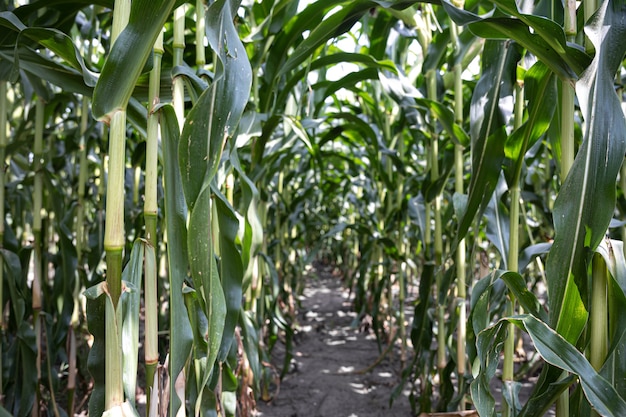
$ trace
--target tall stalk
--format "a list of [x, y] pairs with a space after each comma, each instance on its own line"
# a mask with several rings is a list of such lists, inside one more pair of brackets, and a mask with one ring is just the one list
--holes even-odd
[[79, 268], [82, 268], [83, 256], [82, 258], [85, 233], [84, 227], [85, 203], [85, 189], [88, 169], [87, 154], [87, 142], [86, 133], [89, 115], [89, 100], [85, 97], [83, 97], [81, 109], [81, 115], [80, 130], [81, 134], [79, 146], [79, 170], [78, 189], [77, 193], [78, 197], [78, 203], [76, 217], [76, 249]]
[[[434, 260], [436, 267], [441, 266], [443, 255], [443, 236], [441, 216], [441, 207], [442, 197], [440, 193], [435, 198], [433, 207], [434, 229], [433, 243], [434, 255]], [[445, 304], [438, 304], [437, 309], [437, 324], [438, 331], [437, 338], [438, 342], [437, 357], [437, 364], [441, 373], [446, 366], [445, 337]], [[439, 178], [439, 166], [438, 137], [434, 120], [431, 120], [430, 131], [431, 135], [430, 148], [430, 167], [431, 177], [434, 181]], [[437, 101], [437, 87], [436, 72], [431, 70], [426, 74], [427, 88], [427, 95], [430, 100]], [[437, 274], [436, 285], [436, 290], [439, 294], [443, 289], [441, 287], [441, 274]], [[441, 298], [437, 294], [437, 299]]]
[[[81, 105], [80, 118], [79, 167], [79, 174], [77, 190], [78, 199], [77, 200], [75, 232], [76, 240], [75, 244], [77, 257], [77, 272], [79, 273], [84, 270], [83, 252], [83, 248], [85, 241], [85, 190], [88, 170], [87, 153], [87, 130], [89, 115], [89, 99], [83, 96]], [[68, 381], [67, 385], [68, 395], [68, 412], [73, 416], [77, 369], [76, 366], [76, 337], [74, 329], [79, 326], [79, 309], [80, 301], [79, 297], [80, 285], [80, 280], [77, 279], [74, 291], [74, 308], [71, 319], [67, 337], [68, 363]]]
[[[7, 115], [8, 111], [7, 98], [7, 83], [4, 81], [0, 81], [0, 220], [0, 250], [3, 246], [5, 229], [4, 223], [5, 215], [4, 209], [5, 201], [5, 161], [8, 131]], [[2, 344], [1, 342], [4, 338], [4, 328], [5, 330], [4, 314], [0, 314], [0, 369], [3, 369], [3, 363], [2, 359], [3, 355]], [[0, 262], [0, 312], [4, 311], [3, 295], [4, 275], [4, 265]], [[0, 372], [0, 404], [3, 403], [4, 396], [2, 372]]]
[[[521, 193], [520, 186], [521, 174], [524, 158], [527, 148], [525, 142], [517, 159], [513, 178], [510, 189], [510, 205], [509, 220], [510, 224], [509, 241], [509, 250], [507, 258], [508, 271], [518, 272], [519, 268], [519, 245], [520, 201]], [[508, 326], [508, 332], [504, 347], [504, 356], [502, 378], [503, 382], [512, 382], [514, 377], [515, 325], [510, 323]], [[514, 128], [516, 130], [522, 125], [524, 109], [524, 90], [519, 79], [515, 87]], [[516, 310], [515, 306], [516, 301], [514, 296], [509, 290], [506, 311], [506, 315], [510, 316], [514, 315]], [[503, 408], [503, 416], [509, 416], [509, 407]]]
[[[608, 270], [604, 259], [599, 253], [595, 253], [593, 257], [592, 266], [592, 296], [590, 312], [590, 340], [589, 359], [592, 366], [599, 371], [605, 361], [608, 351], [608, 331], [609, 327], [607, 322], [609, 310], [608, 303]], [[591, 416], [599, 416], [598, 412], [592, 409]]]
[[[35, 134], [33, 150], [33, 171], [35, 172], [33, 194], [33, 223], [32, 230], [34, 239], [33, 264], [32, 303], [34, 331], [36, 339], [37, 359], [36, 367], [37, 369], [37, 381], [41, 380], [41, 324], [39, 315], [42, 307], [42, 291], [41, 287], [43, 270], [42, 249], [43, 244], [42, 227], [43, 193], [43, 144], [44, 116], [45, 106], [42, 98], [37, 98], [35, 112]], [[34, 406], [32, 415], [38, 415], [38, 407]], [[37, 387], [37, 404], [39, 401], [40, 392]]]
[[[456, 253], [457, 289], [458, 311], [457, 340], [457, 373], [459, 383], [458, 391], [462, 393], [466, 368], [466, 331], [467, 313], [466, 300], [467, 296], [466, 291], [466, 252], [465, 239], [460, 239]], [[458, 57], [453, 69], [454, 73], [454, 107], [455, 121], [457, 125], [463, 126], [463, 101], [462, 64]], [[464, 169], [463, 146], [459, 144], [455, 144], [455, 157], [454, 161], [455, 171], [455, 193], [462, 195], [464, 192]], [[458, 36], [461, 28], [451, 21], [451, 32], [453, 43], [458, 54], [460, 50]], [[455, 6], [461, 9], [464, 7], [464, 0], [455, 3]], [[465, 410], [465, 403], [462, 399], [459, 404], [459, 410]]]
[[[109, 149], [108, 178], [106, 190], [104, 245], [107, 268], [106, 282], [111, 302], [106, 304], [106, 319], [107, 323], [106, 338], [105, 379], [106, 383], [105, 400], [105, 409], [110, 409], [123, 403], [124, 395], [122, 378], [121, 309], [117, 309], [122, 289], [122, 274], [123, 252], [125, 243], [124, 228], [124, 191], [126, 132], [126, 108], [118, 110], [111, 116], [109, 134]], [[113, 23], [111, 36], [112, 46], [128, 21], [130, 13], [130, 0], [116, 0], [113, 13]]]
[[[173, 67], [178, 66], [183, 64], [183, 55], [185, 47], [185, 40], [184, 36], [185, 26], [185, 5], [183, 4], [174, 10], [173, 35]], [[184, 81], [180, 76], [173, 79], [172, 93], [173, 95], [172, 101], [180, 129], [182, 130], [185, 118], [184, 113]]]
[[[426, 219], [426, 244], [430, 244], [430, 215], [434, 221], [434, 234], [432, 238], [433, 244], [433, 259], [436, 266], [440, 266], [442, 262], [443, 250], [443, 244], [441, 214], [441, 196], [439, 193], [435, 198], [434, 204], [427, 204]], [[437, 367], [441, 373], [446, 365], [445, 338], [445, 305], [439, 304], [437, 308]], [[435, 125], [434, 118], [429, 119], [429, 129], [431, 137], [429, 144], [428, 155], [427, 159], [431, 177], [434, 182], [439, 176], [439, 169], [438, 136]], [[418, 29], [418, 34], [419, 40], [424, 56], [427, 54], [428, 48], [432, 40], [431, 16], [430, 15], [431, 10], [429, 7], [428, 10], [422, 17], [422, 25]], [[427, 94], [428, 99], [437, 101], [437, 82], [435, 69], [431, 69], [425, 74]], [[438, 300], [438, 294], [441, 290], [441, 274], [437, 274], [435, 289], [435, 295]]]
[[[156, 252], [157, 242], [157, 216], [158, 212], [157, 191], [158, 165], [158, 115], [154, 113], [154, 109], [159, 102], [159, 94], [161, 70], [161, 62], [164, 51], [163, 46], [163, 35], [161, 31], [154, 45], [153, 67], [150, 76], [146, 149], [145, 186], [144, 216], [145, 222], [146, 239], [148, 243]], [[149, 262], [146, 262], [145, 281], [145, 358], [147, 389], [147, 405], [151, 404], [152, 390], [159, 359], [158, 344], [158, 322], [157, 275], [156, 269], [148, 271]]]
[[204, 0], [196, 0], [196, 4], [195, 8], [196, 14], [196, 40], [195, 44], [196, 52], [196, 64], [200, 69], [206, 64], [205, 47], [204, 42], [205, 44], [206, 23], [205, 16], [206, 15], [205, 2]]
[[[561, 166], [560, 172], [561, 184], [564, 182], [574, 161], [575, 153], [574, 118], [575, 92], [574, 88], [566, 82], [561, 82]], [[574, 42], [577, 33], [576, 18], [576, 2], [572, 0], [565, 1], [564, 26], [564, 30], [569, 42]], [[569, 417], [569, 393], [566, 389], [559, 397], [556, 403], [556, 417]]]

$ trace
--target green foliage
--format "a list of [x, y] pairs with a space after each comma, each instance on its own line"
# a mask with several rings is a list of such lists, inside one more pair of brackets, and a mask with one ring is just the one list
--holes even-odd
[[[625, 415], [626, 263], [618, 231], [623, 228], [625, 190], [617, 188], [626, 149], [623, 82], [625, 2], [605, 1], [587, 22], [582, 15], [586, 4], [577, 11], [578, 31], [584, 27], [592, 49], [563, 29], [564, 5], [503, 0], [441, 3], [325, 0], [301, 4], [288, 0], [239, 1], [216, 0], [207, 7], [206, 33], [211, 59], [199, 64], [191, 47], [183, 50], [184, 63], [172, 68], [174, 44], [170, 12], [183, 1], [133, 1], [129, 24], [111, 48], [111, 1], [56, 1], [0, 5], [0, 80], [8, 86], [0, 111], [9, 116], [0, 136], [4, 219], [1, 240], [3, 293], [1, 413], [25, 416], [39, 409], [71, 414], [69, 395], [89, 396], [89, 414], [134, 413], [134, 387], [141, 386], [140, 319], [144, 262], [160, 263], [160, 359], [168, 367], [170, 392], [156, 395], [167, 400], [171, 415], [184, 411], [205, 415], [232, 415], [254, 407], [247, 392], [268, 401], [276, 377], [287, 375], [297, 337], [297, 310], [307, 265], [317, 261], [334, 264], [351, 291], [356, 325], [369, 317], [380, 347], [395, 342], [401, 350], [402, 369], [392, 401], [410, 401], [416, 413], [474, 407], [481, 415], [542, 416], [563, 392], [571, 391], [571, 409], [580, 414]], [[118, 110], [128, 108], [125, 169], [124, 292], [120, 314], [107, 318], [108, 293], [103, 252], [106, 128], [94, 120], [80, 126], [82, 102], [92, 96], [91, 116], [105, 122]], [[543, 371], [528, 402], [521, 404], [518, 379], [497, 384], [504, 400], [498, 411], [493, 390], [511, 323], [529, 336]], [[161, 126], [158, 230], [153, 248], [143, 240], [142, 199], [147, 111], [157, 113]], [[590, 260], [597, 251], [607, 263], [606, 359], [595, 369], [584, 353], [592, 337], [587, 313], [593, 309]], [[105, 355], [118, 334], [125, 350], [124, 405], [105, 411]], [[561, 122], [566, 104], [559, 94], [574, 85], [578, 105], [573, 110], [576, 158], [567, 178], [559, 178]], [[165, 35], [160, 103], [145, 103], [153, 42], [162, 30]], [[80, 336], [79, 351], [86, 352], [88, 332], [93, 336], [89, 357], [78, 356], [78, 385], [69, 391], [69, 328]], [[34, 104], [40, 98], [46, 102], [43, 159], [35, 161], [30, 142], [35, 129]], [[42, 238], [32, 238], [36, 176], [44, 182]], [[44, 263], [41, 309], [33, 304], [32, 262], [40, 253]], [[184, 118], [178, 120], [170, 101], [173, 78], [185, 80]], [[269, 368], [272, 350], [281, 343], [287, 348], [281, 369]], [[185, 41], [195, 40], [194, 7], [187, 5]], [[471, 254], [463, 268], [454, 264], [463, 238]], [[466, 306], [470, 306], [467, 335], [457, 332]], [[458, 350], [464, 350], [471, 365], [457, 370]], [[405, 309], [414, 315], [405, 333]], [[469, 270], [462, 285], [456, 272]], [[461, 299], [461, 285], [472, 295]]]

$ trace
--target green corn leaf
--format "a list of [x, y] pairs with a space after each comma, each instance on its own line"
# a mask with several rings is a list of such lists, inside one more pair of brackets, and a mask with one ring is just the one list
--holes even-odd
[[454, 114], [450, 108], [439, 102], [427, 99], [417, 98], [416, 103], [429, 111], [443, 127], [443, 128], [450, 137], [456, 143], [463, 146], [468, 146], [470, 142], [470, 138], [464, 130], [459, 125], [455, 123], [455, 118]]
[[456, 24], [460, 26], [464, 26], [473, 23], [492, 17], [493, 13], [496, 9], [493, 9], [481, 16], [475, 14], [467, 10], [458, 8], [452, 4], [449, 0], [442, 0], [441, 3], [446, 12], [449, 16]]
[[[513, 39], [536, 56], [547, 65], [562, 79], [569, 82], [577, 79], [577, 75], [576, 70], [581, 70], [586, 65], [578, 60], [569, 59], [576, 64], [575, 69], [571, 68], [570, 63], [564, 59], [562, 55], [555, 51], [548, 42], [538, 35], [532, 32], [527, 25], [520, 20], [502, 17], [488, 19], [475, 23], [469, 25], [470, 30], [478, 36], [490, 39], [502, 39], [506, 40]], [[570, 48], [579, 53], [583, 55], [585, 54], [576, 50], [577, 49]]]
[[[265, 77], [269, 84], [273, 84], [274, 80], [278, 78], [278, 72], [282, 69], [287, 57], [285, 52], [294, 47], [296, 43], [300, 40], [303, 32], [307, 30], [312, 30], [322, 22], [325, 14], [329, 10], [342, 2], [342, 0], [322, 0], [311, 4], [302, 11], [296, 14], [296, 10], [288, 10], [292, 14], [285, 23], [287, 16], [287, 12], [278, 17], [277, 37], [266, 59], [266, 71], [264, 71]], [[268, 91], [267, 94], [272, 95], [273, 92]], [[284, 20], [281, 26], [280, 24], [280, 20]]]
[[106, 307], [106, 298], [100, 295], [104, 295], [103, 282], [91, 287], [84, 292], [87, 300], [87, 318], [88, 328], [94, 339], [89, 354], [87, 363], [89, 371], [94, 381], [94, 387], [90, 396], [89, 403], [89, 415], [102, 415], [105, 407], [105, 367], [106, 345], [105, 341]]
[[242, 194], [242, 198], [241, 207], [247, 207], [245, 221], [244, 235], [242, 241], [242, 250], [241, 255], [245, 271], [242, 284], [243, 290], [247, 288], [255, 267], [253, 260], [257, 253], [258, 249], [261, 245], [263, 240], [263, 230], [257, 207], [259, 196], [258, 190], [250, 178], [246, 175], [241, 166], [236, 148], [234, 146], [230, 154], [230, 160], [231, 164], [241, 180]]
[[325, 17], [319, 25], [313, 29], [307, 38], [296, 47], [284, 64], [280, 68], [277, 75], [279, 77], [289, 72], [308, 59], [313, 55], [314, 51], [332, 37], [336, 37], [350, 29], [366, 11], [370, 9], [372, 5], [371, 2], [357, 1], [352, 2], [348, 2], [338, 11], [329, 16]]
[[[189, 317], [183, 297], [183, 288], [188, 269], [187, 234], [186, 222], [187, 218], [187, 209], [184, 198], [181, 194], [182, 184], [177, 154], [179, 135], [179, 128], [173, 107], [169, 105], [160, 109], [161, 132], [162, 138], [165, 199], [165, 211], [166, 227], [168, 239], [167, 252], [170, 292], [170, 338], [169, 371], [172, 381], [176, 381], [181, 374], [191, 353], [193, 338]], [[183, 405], [175, 389], [175, 384], [170, 385], [170, 410], [174, 416]]]
[[129, 22], [115, 42], [107, 59], [93, 94], [92, 112], [97, 120], [108, 119], [113, 112], [126, 107], [138, 78], [153, 48], [157, 35], [162, 29], [175, 3], [175, 0], [161, 0], [156, 2], [152, 0], [136, 0], [132, 2]]
[[[557, 104], [557, 90], [556, 79], [548, 68], [543, 62], [538, 62], [526, 72], [524, 79], [524, 89], [525, 95], [528, 99], [527, 110], [527, 119], [522, 126], [513, 132], [507, 140], [505, 148], [505, 156], [515, 162], [516, 171], [513, 175], [521, 173], [521, 166], [527, 152], [548, 129]], [[510, 175], [508, 181], [513, 181]]]
[[626, 51], [626, 43], [622, 42], [626, 35], [626, 4], [605, 2], [595, 15], [586, 31], [596, 49], [596, 55], [591, 65], [581, 76], [576, 88], [578, 99], [586, 124], [584, 139], [579, 149], [572, 167], [557, 197], [554, 208], [555, 239], [547, 260], [547, 273], [551, 322], [565, 339], [573, 343], [577, 340], [585, 324], [587, 316], [583, 303], [587, 296], [587, 258], [604, 237], [615, 208], [615, 182], [624, 158], [626, 147], [626, 122], [613, 84], [614, 76]]
[[219, 223], [221, 260], [220, 265], [220, 275], [225, 298], [226, 312], [224, 331], [218, 359], [221, 362], [225, 361], [235, 336], [235, 329], [239, 321], [239, 316], [242, 305], [243, 285], [243, 278], [244, 272], [241, 254], [236, 244], [239, 230], [239, 221], [235, 211], [228, 201], [218, 190], [214, 188], [216, 209]]
[[509, 254], [510, 226], [509, 211], [502, 201], [503, 196], [509, 190], [503, 175], [501, 175], [493, 194], [485, 210], [485, 216], [487, 220], [487, 225], [486, 234], [491, 243], [497, 248], [501, 255], [502, 265], [502, 269], [508, 269], [507, 262]]
[[85, 84], [83, 75], [78, 71], [70, 67], [65, 66], [48, 58], [44, 57], [33, 50], [22, 46], [17, 48], [5, 49], [0, 49], [0, 58], [13, 62], [19, 65], [19, 69], [23, 70], [51, 83], [59, 86], [68, 92], [72, 92], [88, 96], [91, 96], [93, 90]]
[[171, 69], [171, 75], [172, 79], [178, 77], [182, 77], [186, 84], [188, 93], [191, 95], [191, 99], [193, 104], [197, 103], [198, 97], [209, 87], [206, 81], [198, 76], [192, 69], [187, 66], [178, 66]]
[[521, 251], [519, 259], [519, 272], [523, 273], [531, 262], [537, 257], [548, 253], [552, 245], [551, 241], [544, 243], [538, 243], [527, 247]]
[[514, 294], [515, 298], [525, 310], [539, 319], [545, 321], [548, 319], [548, 315], [537, 298], [532, 292], [528, 290], [526, 282], [523, 277], [519, 273], [508, 271], [499, 271], [497, 276], [504, 281], [509, 289]]
[[6, 280], [9, 288], [9, 295], [13, 312], [17, 325], [20, 326], [25, 317], [24, 317], [26, 308], [25, 303], [25, 298], [21, 293], [16, 284], [18, 277], [22, 277], [22, 268], [20, 260], [17, 254], [6, 249], [0, 249], [0, 254], [3, 259], [3, 265], [0, 265], [7, 271], [9, 276], [15, 278]]
[[189, 209], [193, 212], [195, 204], [203, 188], [209, 187], [218, 167], [226, 141], [233, 135], [249, 98], [252, 77], [250, 65], [237, 31], [232, 22], [236, 2], [221, 0], [211, 5], [207, 27], [207, 33], [210, 45], [217, 54], [218, 62], [214, 82], [202, 94], [187, 116], [179, 146], [180, 165], [182, 170], [183, 188]]
[[74, 69], [82, 73], [84, 82], [89, 87], [96, 86], [97, 76], [87, 68], [81, 55], [71, 38], [61, 31], [51, 28], [27, 28], [21, 31], [20, 35], [35, 41], [44, 46], [61, 58]]
[[124, 391], [127, 399], [134, 405], [137, 380], [137, 373], [139, 350], [139, 316], [141, 285], [144, 263], [145, 241], [138, 239], [133, 245], [130, 256], [130, 260], [125, 267], [123, 273], [122, 278], [126, 285], [122, 300], [122, 341], [123, 363], [123, 373]]
[[512, 94], [512, 86], [515, 79], [515, 71], [518, 55], [514, 50], [509, 42], [486, 41], [483, 56], [483, 74], [474, 91], [470, 112], [472, 151], [472, 174], [469, 187], [469, 195], [466, 210], [459, 223], [456, 241], [463, 239], [480, 207], [484, 209], [490, 198], [498, 182], [504, 158], [504, 148], [506, 133], [504, 126], [506, 121], [501, 109], [500, 101], [501, 97]]
[[568, 342], [559, 334], [552, 329], [544, 322], [531, 315], [523, 315], [508, 319], [520, 327], [526, 329], [539, 353], [547, 362], [567, 371], [578, 375], [585, 395], [595, 409], [603, 416], [619, 416], [626, 415], [626, 401], [616, 390], [612, 384], [595, 371], [584, 355]]
[[[558, 54], [566, 65], [573, 70], [576, 75], [580, 75], [592, 60], [581, 48], [568, 44], [564, 31], [561, 25], [552, 20], [542, 16], [526, 14], [520, 13], [517, 5], [514, 0], [495, 0], [494, 4], [503, 11], [516, 17], [522, 22], [532, 29], [533, 33], [537, 34], [544, 41], [548, 44], [552, 51]], [[553, 60], [543, 63], [549, 66], [554, 64]], [[543, 42], [539, 42], [534, 48], [539, 48]], [[530, 52], [536, 52], [529, 48]]]
[[501, 350], [502, 350], [506, 336], [506, 326], [499, 323], [480, 332], [476, 343], [478, 356], [480, 360], [480, 372], [470, 386], [471, 394], [474, 405], [480, 416], [485, 417], [495, 417], [496, 413], [495, 400], [491, 392], [490, 383], [495, 374], [497, 367]]

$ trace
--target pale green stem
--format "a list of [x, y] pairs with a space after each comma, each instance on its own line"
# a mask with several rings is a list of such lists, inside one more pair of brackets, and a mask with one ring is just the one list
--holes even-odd
[[[0, 248], [3, 248], [5, 228], [4, 224], [5, 214], [4, 208], [5, 202], [5, 157], [7, 142], [8, 130], [9, 126], [7, 122], [7, 116], [8, 110], [7, 101], [7, 83], [4, 81], [0, 81], [0, 220]], [[5, 329], [4, 316], [3, 290], [4, 280], [4, 267], [3, 262], [0, 262], [0, 338], [2, 338]], [[2, 404], [4, 396], [2, 372], [0, 372], [0, 404]], [[2, 358], [4, 353], [2, 347], [2, 343], [0, 343], [0, 369], [3, 369], [3, 363]]]
[[[583, 0], [584, 20], [585, 24], [587, 23], [596, 11], [599, 5], [599, 0]], [[587, 53], [593, 54], [594, 50], [594, 46], [588, 37], [585, 37], [584, 45]]]
[[[120, 405], [124, 402], [123, 377], [122, 338], [121, 332], [122, 328], [122, 308], [114, 309], [111, 300], [107, 298], [105, 312], [105, 330], [107, 347], [105, 351], [105, 379], [106, 383], [105, 394], [105, 409], [107, 410]], [[122, 257], [120, 252], [119, 260], [113, 259], [114, 264], [119, 262], [121, 275], [121, 267]]]
[[562, 83], [562, 92], [561, 123], [561, 183], [563, 183], [573, 163], [575, 154], [574, 131], [574, 89], [567, 83]]
[[76, 382], [77, 369], [76, 362], [77, 355], [76, 344], [76, 336], [73, 328], [70, 324], [68, 331], [68, 336], [67, 336], [69, 348], [68, 353], [68, 376], [67, 389], [68, 393], [67, 396], [68, 400], [67, 401], [68, 404], [67, 409], [68, 415], [73, 416], [74, 414], [74, 406]]
[[590, 317], [590, 327], [591, 331], [590, 338], [590, 362], [594, 369], [599, 370], [604, 363], [608, 352], [608, 331], [609, 327], [607, 322], [608, 314], [608, 297], [607, 288], [608, 282], [607, 277], [608, 271], [604, 259], [600, 254], [596, 253], [593, 258], [592, 271], [592, 295]]
[[[463, 388], [464, 377], [466, 370], [466, 331], [467, 320], [466, 293], [466, 251], [465, 238], [459, 241], [456, 253], [457, 289], [458, 311], [457, 340], [457, 371], [459, 384], [458, 389], [460, 393]], [[463, 126], [463, 99], [462, 64], [457, 62], [454, 66], [454, 107], [455, 121], [457, 125]], [[463, 146], [459, 144], [455, 144], [455, 192], [460, 195], [464, 193], [464, 171]], [[452, 22], [451, 25], [451, 33], [453, 42], [458, 52], [459, 48], [458, 36], [461, 28]], [[461, 411], [465, 410], [465, 400], [459, 402], [459, 408]], [[464, 7], [463, 1], [454, 4], [460, 8]]]
[[[416, 19], [418, 40], [421, 47], [423, 56], [426, 56], [430, 44], [432, 39], [432, 35], [428, 13], [424, 13], [420, 15], [421, 19]], [[432, 239], [431, 224], [432, 216], [431, 203], [427, 202], [425, 204], [425, 230], [423, 231], [424, 235], [424, 248], [427, 256], [430, 256], [431, 251]], [[430, 143], [426, 143], [426, 171], [432, 170], [432, 151]]]
[[139, 202], [139, 192], [141, 176], [141, 168], [140, 166], [136, 166], [133, 171], [134, 171], [133, 186], [133, 196], [132, 203], [133, 201], [133, 206], [138, 206]]
[[[173, 45], [173, 65], [178, 66], [183, 64], [183, 55], [185, 47], [185, 40], [184, 36], [185, 24], [185, 5], [183, 4], [174, 10], [174, 19], [173, 30], [174, 34]], [[180, 77], [176, 77], [173, 81], [172, 92], [173, 96], [172, 101], [179, 125], [182, 132], [184, 121], [184, 80]]]
[[[107, 254], [107, 280], [108, 290], [113, 300], [113, 305], [116, 309], [121, 293], [121, 265], [112, 267], [109, 262], [109, 258], [121, 260], [125, 242], [124, 231], [124, 184], [125, 162], [126, 118], [126, 111], [118, 110], [113, 114], [110, 124], [109, 149], [109, 165], [108, 180], [106, 190], [105, 228], [104, 247]], [[109, 254], [115, 254], [111, 258]]]
[[[125, 242], [124, 217], [124, 191], [126, 132], [126, 109], [120, 109], [111, 115], [109, 134], [109, 148], [108, 179], [106, 189], [104, 244], [107, 268], [106, 281], [110, 302], [106, 302], [105, 315], [108, 324], [105, 330], [106, 340], [105, 379], [106, 383], [105, 392], [105, 410], [121, 405], [124, 400], [122, 377], [121, 309], [117, 308], [122, 290], [122, 273], [123, 251]], [[130, 0], [115, 0], [113, 16], [112, 45], [116, 41], [119, 34], [127, 24], [130, 12]]]
[[[279, 244], [275, 248], [274, 259], [276, 270], [280, 271], [282, 267], [282, 249], [286, 247], [285, 236], [286, 232], [284, 231], [286, 226], [280, 221], [282, 214], [280, 210], [280, 205], [277, 205], [275, 213], [276, 223], [276, 230], [279, 236]], [[285, 171], [281, 170], [278, 175], [277, 190], [278, 195], [283, 199], [281, 200], [288, 203], [289, 199], [285, 192], [284, 187], [284, 172]]]
[[[42, 306], [42, 289], [41, 291], [43, 269], [42, 254], [43, 241], [42, 236], [43, 184], [43, 143], [44, 117], [45, 105], [42, 99], [39, 97], [36, 101], [35, 134], [33, 150], [33, 170], [35, 174], [34, 178], [33, 199], [33, 224], [32, 228], [34, 239], [33, 262], [32, 301], [34, 331], [36, 339], [36, 346], [37, 358], [36, 362], [37, 376], [38, 382], [41, 378], [41, 324], [39, 316]], [[33, 407], [33, 415], [38, 415], [38, 407]], [[37, 399], [39, 400], [40, 392], [37, 388]]]
[[[604, 258], [596, 252], [593, 257], [592, 266], [592, 294], [590, 314], [590, 339], [589, 360], [592, 365], [598, 372], [604, 363], [608, 352], [608, 332], [609, 328], [608, 317], [608, 295], [607, 288], [608, 282], [607, 278], [608, 272]], [[591, 416], [600, 416], [595, 410], [591, 410]]]
[[145, 262], [145, 355], [147, 390], [147, 404], [151, 403], [153, 384], [159, 359], [158, 344], [158, 305], [156, 261], [157, 257], [157, 224], [158, 210], [157, 191], [158, 169], [158, 144], [159, 134], [158, 115], [154, 113], [154, 108], [159, 102], [159, 95], [162, 57], [164, 52], [163, 45], [163, 34], [161, 31], [156, 40], [154, 48], [153, 67], [150, 75], [146, 149], [145, 188], [144, 214], [146, 234], [146, 239], [155, 252], [155, 263]]
[[86, 133], [89, 115], [89, 100], [83, 96], [81, 111], [81, 135], [79, 147], [79, 168], [78, 191], [78, 203], [76, 219], [76, 249], [79, 268], [82, 267], [82, 256], [85, 232], [84, 222], [85, 204], [84, 199], [88, 168], [87, 165], [87, 142]]
[[196, 38], [195, 46], [196, 48], [196, 63], [199, 67], [203, 67], [206, 63], [205, 50], [205, 16], [206, 12], [205, 7], [204, 0], [196, 0], [196, 34], [195, 32]]
[[[575, 92], [573, 87], [564, 81], [561, 85], [561, 162], [560, 176], [562, 185], [565, 180], [573, 163], [575, 154], [574, 129], [574, 98]], [[573, 42], [576, 37], [576, 2], [573, 0], [566, 0], [565, 5], [565, 30], [568, 41]], [[556, 404], [556, 417], [569, 417], [569, 393], [566, 389], [558, 398]]]
[[[439, 193], [435, 198], [433, 210], [434, 228], [434, 261], [436, 266], [440, 266], [442, 262], [443, 252], [443, 244], [441, 214], [441, 196]], [[445, 335], [445, 304], [439, 304], [437, 318], [438, 325], [437, 348], [437, 364], [440, 371], [444, 369], [446, 365]], [[431, 120], [430, 132], [431, 136], [430, 149], [430, 166], [431, 180], [436, 181], [439, 176], [438, 151], [438, 137], [434, 121], [435, 120]], [[437, 93], [436, 74], [433, 69], [426, 74], [427, 88], [427, 93], [430, 100], [437, 100]], [[441, 290], [441, 275], [437, 274], [435, 290], [435, 296], [439, 299], [438, 294]]]
[[[525, 138], [516, 162], [514, 174], [510, 191], [510, 208], [509, 219], [510, 223], [509, 242], [509, 251], [507, 259], [508, 270], [518, 273], [519, 242], [520, 184], [522, 167], [528, 144], [527, 138]], [[510, 323], [507, 327], [508, 332], [504, 347], [504, 354], [502, 379], [504, 382], [509, 381], [513, 381], [514, 375], [515, 326]], [[523, 89], [520, 83], [515, 85], [515, 94], [514, 128], [517, 129], [522, 125], [524, 109], [524, 98]], [[515, 298], [509, 290], [506, 311], [506, 316], [511, 316], [515, 314]], [[509, 407], [503, 408], [503, 416], [509, 416]]]

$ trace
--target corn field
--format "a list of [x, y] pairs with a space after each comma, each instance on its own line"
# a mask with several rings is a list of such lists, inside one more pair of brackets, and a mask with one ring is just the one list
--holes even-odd
[[[287, 372], [298, 328], [297, 315], [305, 268], [317, 259], [338, 268], [358, 318], [368, 317], [381, 350], [397, 349], [401, 368], [390, 402], [409, 401], [414, 414], [476, 410], [480, 416], [539, 417], [553, 409], [556, 416], [626, 416], [626, 92], [626, 0], [353, 0], [195, 0], [1, 0], [0, 7], [0, 173], [1, 246], [0, 291], [0, 416], [138, 416], [252, 416], [258, 401], [268, 400], [276, 380]], [[533, 373], [540, 375], [528, 399], [520, 400], [520, 384]], [[284, 363], [271, 367], [274, 348], [285, 345]], [[520, 360], [524, 342], [533, 350]], [[136, 392], [147, 395], [140, 408]]]

